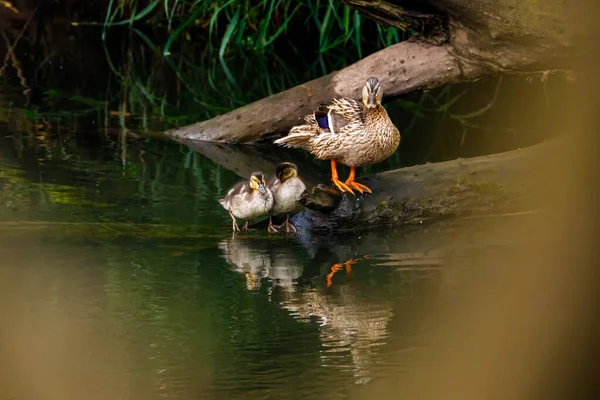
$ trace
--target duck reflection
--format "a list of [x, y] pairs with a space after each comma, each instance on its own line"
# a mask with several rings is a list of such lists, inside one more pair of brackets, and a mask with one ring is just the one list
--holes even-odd
[[[333, 275], [340, 270], [345, 269], [346, 273], [346, 277], [349, 279], [351, 276], [351, 266], [357, 263], [360, 259], [350, 259], [342, 263], [337, 263], [331, 266], [331, 271], [326, 276], [326, 286], [329, 287], [332, 285], [332, 281]], [[366, 255], [361, 258], [369, 258]]]
[[221, 242], [219, 246], [226, 260], [236, 272], [246, 275], [246, 286], [248, 290], [257, 290], [261, 285], [262, 279], [269, 278], [273, 286], [288, 291], [295, 291], [296, 281], [303, 275], [303, 259], [297, 253], [293, 246], [285, 245], [281, 246], [282, 241], [273, 241], [257, 239], [249, 237], [233, 237]]
[[272, 266], [270, 253], [264, 242], [249, 238], [233, 237], [228, 240], [221, 241], [218, 246], [223, 253], [226, 260], [235, 271], [245, 275], [246, 279], [246, 286], [248, 290], [257, 290], [261, 285], [262, 278], [267, 277]]
[[[352, 272], [352, 267], [363, 262], [368, 256], [356, 256], [355, 246], [344, 244], [321, 245], [313, 258], [307, 257], [308, 253], [295, 241], [288, 242], [256, 239], [238, 236], [223, 241], [219, 246], [234, 270], [246, 275], [248, 290], [257, 290], [262, 279], [268, 278], [276, 292], [275, 300], [297, 320], [307, 323], [319, 322], [318, 328], [321, 341], [321, 362], [322, 366], [347, 369], [350, 364], [357, 383], [366, 383], [371, 379], [370, 372], [374, 353], [379, 345], [385, 344], [388, 333], [388, 325], [393, 316], [392, 305], [386, 296], [382, 296], [380, 288], [364, 282], [353, 282], [349, 278]], [[346, 279], [332, 279], [336, 272], [346, 270]]]
[[329, 273], [326, 277], [326, 287], [314, 288], [292, 293], [280, 302], [282, 307], [288, 310], [299, 320], [310, 323], [316, 319], [319, 321], [319, 334], [321, 341], [321, 364], [325, 367], [347, 369], [350, 360], [356, 383], [368, 383], [371, 379], [371, 366], [377, 347], [383, 345], [388, 335], [388, 325], [393, 316], [392, 303], [381, 296], [373, 296], [373, 287], [353, 283], [349, 278], [340, 282], [332, 283], [331, 278], [337, 271], [345, 270], [348, 278], [351, 273], [351, 266], [359, 263], [363, 258], [352, 258], [329, 267]]

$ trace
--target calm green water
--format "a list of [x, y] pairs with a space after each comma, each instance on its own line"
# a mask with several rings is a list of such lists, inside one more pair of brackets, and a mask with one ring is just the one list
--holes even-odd
[[[456, 260], [456, 248], [449, 259], [443, 250], [463, 227], [448, 235], [418, 229], [339, 237], [269, 236], [263, 230], [231, 237], [229, 216], [215, 202], [240, 176], [182, 145], [158, 140], [91, 139], [62, 136], [50, 140], [41, 134], [2, 133], [0, 146], [0, 346], [4, 361], [0, 371], [0, 398], [172, 399], [221, 398], [345, 398], [378, 378], [399, 375], [409, 367], [416, 340], [428, 329], [410, 324], [411, 310], [434, 299], [449, 260]], [[327, 283], [332, 265], [356, 258], [348, 274], [342, 269]], [[469, 255], [474, 253], [471, 234], [465, 236]], [[312, 166], [300, 164], [301, 171], [311, 171]]]
[[[277, 67], [270, 56], [232, 57], [228, 62], [239, 82], [211, 88], [207, 78], [227, 83], [212, 57], [186, 57], [201, 53], [198, 40], [184, 41], [193, 47], [173, 48], [172, 61], [185, 54], [187, 66], [174, 89], [175, 75], [162, 57], [152, 59], [146, 41], [128, 27], [121, 33], [112, 31], [110, 56], [121, 74], [111, 73], [97, 30], [58, 30], [44, 11], [44, 21], [30, 26], [53, 28], [50, 35], [25, 34], [50, 41], [45, 46], [12, 37], [20, 70], [5, 68], [0, 104], [0, 399], [102, 399], [299, 398], [332, 399], [353, 397], [359, 387], [365, 393], [381, 379], [398, 377], [416, 364], [415, 355], [428, 331], [427, 316], [414, 311], [459, 292], [461, 270], [476, 266], [478, 257], [490, 249], [500, 255], [517, 235], [488, 238], [479, 222], [447, 222], [434, 227], [411, 227], [400, 230], [331, 237], [269, 236], [264, 229], [232, 238], [230, 218], [216, 201], [235, 183], [257, 169], [271, 176], [276, 162], [295, 161], [308, 185], [328, 181], [329, 163], [316, 161], [306, 152], [270, 147], [237, 147], [208, 144], [188, 145], [115, 134], [114, 126], [158, 127], [167, 120], [190, 123], [222, 113], [311, 78], [306, 72], [324, 74], [349, 64], [357, 54], [343, 56], [301, 49], [313, 42], [303, 38], [299, 52], [309, 58]], [[400, 149], [387, 161], [359, 170], [359, 175], [403, 166], [499, 152], [536, 143], [555, 128], [556, 120], [567, 108], [559, 79], [525, 84], [524, 79], [508, 77], [406, 95], [385, 105], [403, 135]], [[18, 107], [26, 107], [37, 122], [25, 122]], [[529, 105], [543, 102], [547, 109], [533, 115]], [[277, 59], [288, 58], [290, 46], [284, 43]], [[364, 43], [364, 56], [380, 45]], [[342, 265], [349, 260], [356, 260], [348, 274]], [[328, 282], [333, 265], [342, 267]], [[341, 165], [338, 170], [343, 177], [349, 170]], [[59, 116], [63, 122], [41, 120]], [[120, 118], [125, 108], [132, 116]], [[55, 130], [62, 122], [70, 127]]]

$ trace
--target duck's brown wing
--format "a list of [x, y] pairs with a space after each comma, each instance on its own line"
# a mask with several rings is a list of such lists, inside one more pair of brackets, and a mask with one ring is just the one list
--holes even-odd
[[343, 99], [333, 99], [331, 104], [322, 104], [314, 113], [314, 119], [323, 133], [330, 133], [337, 134], [342, 133], [347, 130], [347, 125], [361, 120], [362, 112], [363, 109], [361, 104], [351, 99], [341, 98]]
[[352, 121], [363, 120], [364, 112], [364, 108], [363, 104], [352, 99], [346, 98], [341, 98], [337, 99], [333, 99], [329, 107], [334, 113], [339, 115], [343, 117], [346, 121]]
[[225, 209], [229, 209], [231, 207], [232, 201], [236, 196], [241, 195], [245, 193], [250, 193], [252, 190], [249, 185], [247, 181], [241, 181], [230, 188], [226, 195], [221, 199], [220, 198], [219, 202]]

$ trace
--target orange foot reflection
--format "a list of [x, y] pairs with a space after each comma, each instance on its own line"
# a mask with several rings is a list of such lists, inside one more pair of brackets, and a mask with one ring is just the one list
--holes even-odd
[[347, 260], [344, 264], [339, 263], [335, 264], [331, 267], [331, 271], [326, 277], [327, 287], [330, 287], [332, 284], [332, 278], [335, 273], [343, 269], [344, 265], [345, 266], [346, 272], [347, 277], [349, 277], [351, 273], [351, 265], [356, 264], [358, 260], [356, 259], [349, 259], [351, 260]]

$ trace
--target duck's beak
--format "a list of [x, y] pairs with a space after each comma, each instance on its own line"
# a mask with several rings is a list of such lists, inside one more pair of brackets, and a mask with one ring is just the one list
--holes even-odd
[[370, 93], [369, 95], [368, 102], [368, 108], [374, 108], [376, 104], [375, 98], [375, 94], [374, 93]]
[[266, 189], [263, 183], [260, 183], [259, 186], [259, 191], [264, 194], [265, 192], [266, 194]]

